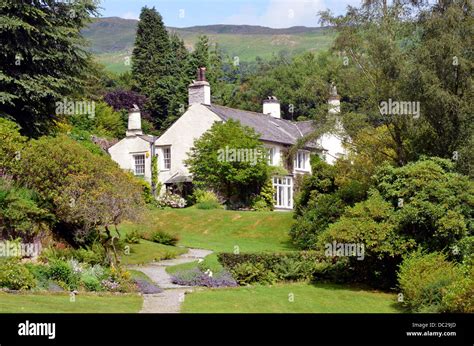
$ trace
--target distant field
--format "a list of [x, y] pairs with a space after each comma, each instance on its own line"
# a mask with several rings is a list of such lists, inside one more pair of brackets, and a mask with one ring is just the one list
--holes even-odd
[[[273, 29], [255, 26], [220, 25], [222, 26], [208, 26], [185, 28], [168, 28], [183, 38], [185, 45], [191, 51], [201, 34], [207, 35], [212, 43], [216, 44], [231, 58], [238, 57], [241, 62], [253, 62], [257, 57], [268, 59], [282, 51], [292, 55], [308, 51], [320, 51], [328, 49], [334, 40], [336, 35], [334, 31], [320, 28], [306, 28], [302, 27], [285, 29]], [[105, 65], [106, 69], [117, 73], [121, 73], [129, 70], [131, 66], [125, 63], [125, 57], [130, 56], [134, 44], [137, 21], [118, 18], [101, 18], [95, 22], [87, 29], [83, 31], [84, 37], [89, 40], [90, 44], [89, 50], [95, 55], [98, 61]]]

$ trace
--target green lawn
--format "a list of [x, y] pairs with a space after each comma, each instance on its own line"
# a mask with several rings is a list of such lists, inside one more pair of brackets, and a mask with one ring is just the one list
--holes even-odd
[[128, 244], [130, 247], [130, 251], [129, 255], [124, 254], [121, 258], [122, 260], [122, 264], [128, 265], [135, 264], [143, 264], [161, 260], [166, 259], [173, 258], [179, 255], [187, 252], [187, 250], [183, 248], [163, 245], [141, 239], [139, 244]]
[[[393, 313], [402, 312], [397, 303], [395, 294], [386, 293], [353, 287], [331, 284], [320, 284], [295, 283], [291, 284], [280, 284], [272, 286], [260, 286], [204, 290], [195, 292], [187, 295], [180, 312], [191, 313]], [[294, 298], [292, 303], [290, 297]]]
[[16, 294], [0, 293], [0, 313], [136, 313], [141, 310], [143, 302], [143, 298], [136, 294], [117, 295], [111, 294], [99, 294], [81, 293], [75, 297], [75, 302], [71, 302], [69, 294], [65, 293], [51, 294], [53, 293], [24, 293]]
[[127, 232], [135, 229], [141, 232], [149, 232], [155, 230], [160, 230], [179, 235], [180, 239], [179, 245], [190, 247], [209, 249], [218, 252], [233, 252], [237, 245], [240, 252], [277, 251], [284, 251], [295, 250], [290, 243], [288, 233], [293, 221], [291, 212], [246, 212], [222, 210], [202, 210], [192, 207], [191, 208], [177, 209], [153, 210], [147, 212], [146, 221], [140, 224], [123, 223], [120, 228]]

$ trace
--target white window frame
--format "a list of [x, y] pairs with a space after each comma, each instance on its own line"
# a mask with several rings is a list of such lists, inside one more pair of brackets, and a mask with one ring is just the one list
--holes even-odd
[[288, 209], [293, 209], [293, 178], [290, 176], [274, 176], [272, 179], [273, 186], [275, 191], [274, 194], [274, 204], [275, 208]]
[[268, 160], [268, 164], [272, 166], [275, 165], [274, 159], [276, 148], [274, 147], [267, 147]]
[[[146, 161], [146, 157], [145, 153], [141, 154], [133, 154], [134, 174], [137, 176], [145, 176]], [[142, 161], [143, 162], [137, 163], [137, 159], [140, 160], [143, 158]], [[143, 169], [138, 169], [139, 167]]]
[[310, 156], [310, 152], [305, 150], [298, 150], [295, 156], [294, 163], [294, 168], [295, 170], [309, 172], [310, 170], [310, 159], [309, 161]]
[[[171, 151], [171, 146], [164, 146], [166, 147], [162, 147], [163, 167], [162, 171], [167, 171], [171, 169], [171, 162], [172, 158]], [[169, 156], [166, 155], [166, 153], [168, 150]]]

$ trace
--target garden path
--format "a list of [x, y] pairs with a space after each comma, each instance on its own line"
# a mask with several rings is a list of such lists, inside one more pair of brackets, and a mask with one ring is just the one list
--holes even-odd
[[193, 262], [204, 258], [213, 252], [209, 250], [188, 248], [188, 252], [174, 259], [164, 260], [143, 265], [129, 266], [128, 268], [140, 271], [144, 273], [159, 287], [163, 289], [163, 292], [155, 294], [143, 294], [144, 301], [141, 313], [179, 313], [181, 304], [185, 298], [185, 294], [192, 291], [194, 287], [173, 284], [171, 281], [171, 275], [166, 272], [166, 267], [184, 263]]

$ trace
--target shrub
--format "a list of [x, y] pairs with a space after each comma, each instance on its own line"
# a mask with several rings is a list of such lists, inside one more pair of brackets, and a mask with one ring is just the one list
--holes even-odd
[[14, 290], [19, 290], [30, 289], [36, 286], [36, 281], [34, 276], [30, 272], [25, 265], [21, 264], [17, 258], [11, 258], [13, 259], [0, 260], [0, 287], [3, 287]]
[[179, 285], [192, 286], [219, 287], [233, 287], [237, 286], [237, 283], [227, 271], [222, 271], [216, 275], [211, 277], [209, 274], [204, 272], [198, 268], [194, 268], [194, 269], [182, 271], [177, 273], [172, 276], [172, 282]]
[[278, 281], [294, 281], [311, 280], [319, 268], [320, 264], [327, 260], [321, 253], [313, 251], [303, 251], [301, 252], [277, 253], [247, 253], [243, 254], [223, 253], [218, 254], [218, 260], [225, 268], [231, 272], [236, 280], [241, 284], [246, 284], [258, 282], [263, 283], [272, 283]]
[[166, 191], [165, 193], [157, 198], [157, 202], [160, 207], [185, 208], [186, 204], [186, 200], [180, 196], [176, 194], [171, 193], [173, 192]]
[[79, 245], [86, 244], [85, 240], [91, 232], [95, 232], [103, 226], [116, 225], [125, 219], [136, 219], [143, 204], [141, 190], [136, 178], [120, 169], [108, 156], [94, 155], [80, 144], [66, 136], [61, 135], [56, 137], [42, 137], [37, 140], [32, 140], [22, 153], [20, 164], [20, 168], [17, 173], [19, 182], [34, 189], [38, 194], [40, 201], [46, 205], [57, 221], [54, 230], [61, 237], [71, 243]]
[[104, 247], [100, 242], [97, 241], [84, 248], [80, 248], [76, 250], [71, 250], [72, 257], [80, 262], [83, 262], [92, 265], [96, 265], [98, 264], [103, 265], [107, 263], [106, 249]]
[[232, 268], [232, 274], [236, 281], [241, 285], [246, 285], [254, 283], [268, 284], [272, 284], [277, 281], [277, 277], [272, 271], [267, 269], [262, 263], [255, 263], [257, 264], [249, 263], [241, 263]]
[[442, 310], [442, 306], [443, 292], [453, 283], [461, 278], [461, 273], [459, 269], [455, 264], [448, 262], [443, 254], [435, 252], [427, 254], [418, 251], [411, 254], [405, 258], [400, 266], [398, 276], [399, 286], [403, 295], [404, 305], [414, 312], [438, 312]]
[[126, 234], [125, 239], [124, 239], [126, 243], [131, 244], [139, 244], [140, 242], [141, 236], [137, 230], [134, 230]]
[[105, 249], [100, 242], [97, 241], [84, 248], [74, 249], [70, 247], [66, 247], [62, 248], [58, 247], [49, 247], [43, 250], [40, 256], [41, 261], [49, 262], [57, 260], [64, 260], [75, 259], [80, 262], [86, 263], [92, 265], [101, 264], [106, 264], [107, 262]]
[[[218, 122], [214, 123], [211, 128], [195, 141], [186, 161], [190, 172], [193, 176], [193, 183], [198, 187], [205, 187], [211, 189], [225, 198], [228, 204], [233, 204], [248, 203], [251, 196], [258, 193], [269, 177], [269, 167], [265, 155], [258, 155], [258, 153], [264, 153], [265, 149], [259, 139], [260, 135], [250, 127], [242, 126], [239, 122], [230, 120], [222, 123]], [[239, 159], [235, 159], [234, 149], [244, 151], [247, 155]], [[232, 150], [234, 158], [228, 158], [229, 150]], [[249, 157], [249, 153], [255, 153], [254, 157]]]
[[142, 279], [134, 279], [135, 282], [137, 286], [137, 288], [140, 293], [147, 294], [154, 294], [163, 292], [163, 290], [154, 284]]
[[213, 192], [208, 190], [204, 190], [198, 189], [193, 193], [193, 199], [194, 199], [196, 203], [196, 207], [199, 209], [207, 209], [205, 210], [214, 209], [218, 209], [222, 208], [222, 206], [217, 195]]
[[179, 241], [179, 237], [175, 235], [172, 235], [163, 231], [155, 231], [150, 235], [148, 240], [152, 241], [153, 242], [165, 245], [168, 245], [175, 246], [178, 241]]
[[13, 239], [20, 238], [27, 242], [31, 241], [36, 236], [49, 230], [49, 225], [52, 221], [52, 215], [45, 209], [39, 207], [37, 195], [33, 191], [23, 188], [19, 188], [13, 185], [12, 181], [0, 178], [0, 238], [9, 239]]
[[79, 281], [78, 273], [74, 272], [72, 266], [67, 262], [63, 260], [55, 260], [49, 264], [49, 268], [48, 275], [50, 279], [65, 284], [68, 289], [76, 289]]
[[272, 211], [274, 207], [274, 202], [273, 198], [275, 190], [273, 186], [272, 181], [269, 179], [262, 187], [259, 194], [252, 197], [250, 204], [251, 208], [256, 211]]
[[28, 263], [29, 264], [25, 264], [25, 266], [28, 270], [34, 277], [36, 281], [36, 287], [43, 289], [48, 289], [49, 287], [48, 271], [48, 267], [43, 265], [39, 265]]
[[444, 312], [457, 313], [474, 313], [474, 267], [470, 262], [461, 266], [464, 277], [453, 282], [453, 283], [446, 287], [442, 300], [442, 308]]
[[101, 283], [97, 277], [87, 274], [89, 275], [83, 275], [81, 278], [81, 282], [84, 287], [89, 291], [102, 291], [103, 289]]
[[308, 261], [299, 261], [293, 258], [286, 257], [281, 260], [273, 269], [273, 273], [274, 272], [278, 280], [287, 281], [302, 281], [311, 280], [314, 274], [315, 270], [315, 263]]

